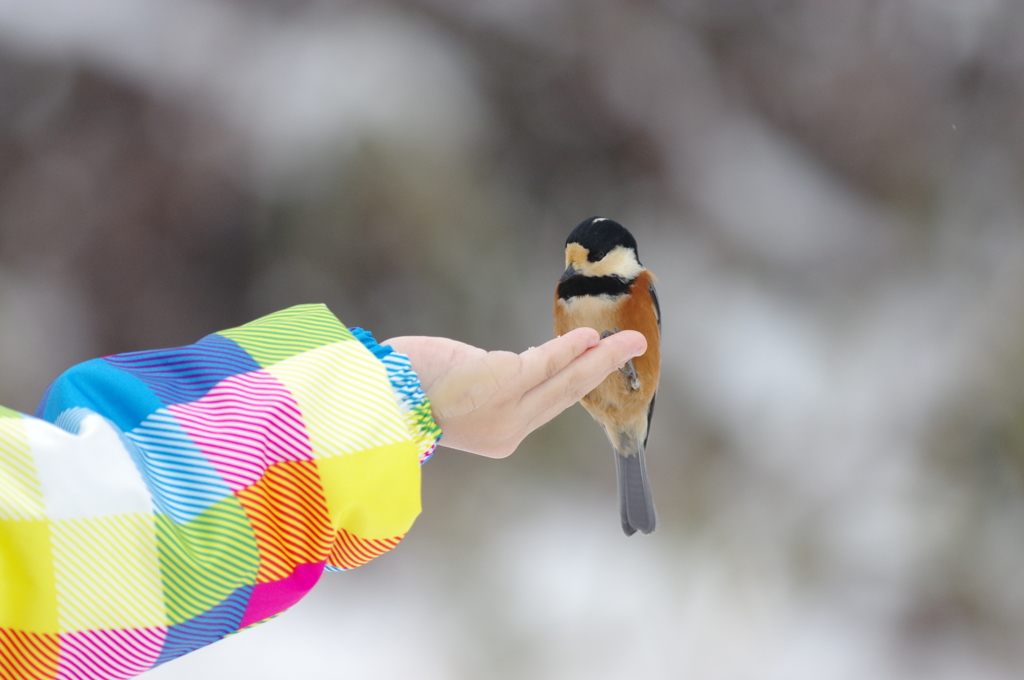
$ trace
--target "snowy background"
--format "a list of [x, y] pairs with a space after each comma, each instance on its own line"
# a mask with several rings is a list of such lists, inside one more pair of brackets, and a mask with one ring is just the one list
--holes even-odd
[[492, 461], [442, 449], [424, 469], [424, 513], [401, 547], [355, 572], [326, 575], [308, 599], [274, 621], [151, 671], [152, 680], [324, 678], [389, 679], [996, 680], [1024, 674], [1024, 5], [1012, 0], [375, 0], [6, 0], [0, 3], [0, 403], [31, 412], [47, 383], [70, 364], [102, 354], [183, 344], [290, 304], [323, 301], [347, 324], [368, 327], [381, 339], [400, 334], [442, 334], [492, 349], [522, 350], [551, 337], [550, 304], [566, 234], [581, 220], [597, 213], [620, 220], [636, 234], [642, 261], [659, 276], [667, 360], [648, 452], [661, 526], [653, 536], [624, 538], [618, 526], [611, 453], [599, 430], [577, 406], [534, 435], [509, 460]]

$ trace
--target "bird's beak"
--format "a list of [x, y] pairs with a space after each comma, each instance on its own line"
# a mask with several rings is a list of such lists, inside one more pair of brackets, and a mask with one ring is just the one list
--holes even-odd
[[565, 270], [559, 281], [560, 283], [565, 281], [575, 275], [579, 273], [579, 270], [574, 267], [575, 266], [569, 265]]

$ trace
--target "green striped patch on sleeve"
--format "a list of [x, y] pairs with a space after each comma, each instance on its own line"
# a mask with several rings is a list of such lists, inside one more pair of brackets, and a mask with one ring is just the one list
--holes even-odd
[[305, 351], [340, 341], [354, 340], [353, 336], [323, 304], [306, 304], [292, 307], [264, 317], [239, 327], [218, 333], [237, 342], [260, 366], [265, 368]]

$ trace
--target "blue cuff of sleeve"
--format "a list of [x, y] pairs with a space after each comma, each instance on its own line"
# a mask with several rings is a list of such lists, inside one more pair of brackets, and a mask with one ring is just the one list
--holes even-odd
[[400, 409], [418, 446], [421, 465], [432, 456], [442, 435], [441, 430], [432, 417], [430, 402], [422, 388], [419, 377], [413, 369], [408, 356], [398, 352], [388, 345], [379, 345], [370, 332], [358, 327], [351, 327], [349, 332], [383, 363]]

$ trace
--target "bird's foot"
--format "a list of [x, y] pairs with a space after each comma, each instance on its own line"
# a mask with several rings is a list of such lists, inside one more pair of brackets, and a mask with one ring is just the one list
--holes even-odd
[[[619, 370], [619, 371], [626, 376], [629, 382], [629, 385], [632, 390], [639, 390], [640, 386], [640, 381], [631, 359]], [[620, 329], [616, 328], [613, 330], [606, 330], [601, 334], [600, 338], [603, 339], [620, 331]]]
[[624, 366], [623, 368], [619, 369], [628, 379], [630, 388], [633, 390], [639, 390], [640, 386], [640, 381], [631, 359]]

